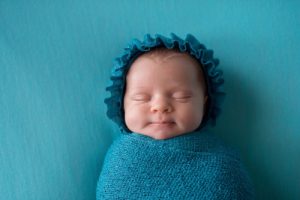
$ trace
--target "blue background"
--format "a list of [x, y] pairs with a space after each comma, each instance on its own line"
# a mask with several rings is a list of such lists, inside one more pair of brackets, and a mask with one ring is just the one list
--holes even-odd
[[146, 0], [117, 1], [75, 0], [35, 0], [0, 0], [0, 200], [37, 200], [71, 199], [82, 200], [95, 199], [96, 184], [106, 150], [117, 135], [115, 126], [105, 116], [106, 108], [102, 100], [108, 95], [105, 91], [114, 58], [121, 53], [129, 40], [134, 37], [141, 39], [145, 33], [159, 33], [167, 35], [172, 31], [184, 38], [187, 33], [192, 33], [209, 48], [214, 49], [216, 57], [220, 59], [226, 82], [227, 96], [224, 107], [224, 111], [215, 130], [226, 141], [240, 150], [244, 161], [254, 181], [258, 199], [300, 199], [300, 122], [299, 102], [300, 98], [300, 36], [300, 2], [279, 0], [228, 1]]

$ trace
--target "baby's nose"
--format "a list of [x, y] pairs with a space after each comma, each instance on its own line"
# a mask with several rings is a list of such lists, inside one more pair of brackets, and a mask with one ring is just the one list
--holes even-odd
[[157, 99], [159, 100], [156, 100], [152, 103], [151, 108], [151, 112], [160, 112], [164, 113], [167, 112], [171, 112], [173, 110], [171, 105], [167, 100], [161, 99]]

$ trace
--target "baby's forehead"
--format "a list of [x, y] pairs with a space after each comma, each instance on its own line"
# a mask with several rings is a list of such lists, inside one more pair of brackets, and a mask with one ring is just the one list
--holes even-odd
[[199, 65], [199, 64], [192, 56], [185, 52], [181, 52], [178, 50], [174, 49], [170, 49], [159, 47], [161, 48], [157, 48], [143, 54], [136, 59], [143, 58], [149, 58], [154, 60], [157, 61], [163, 62], [168, 61], [173, 58], [179, 58], [188, 60], [192, 60]]
[[[185, 66], [187, 71], [188, 70], [192, 70], [192, 71], [196, 70], [195, 74], [196, 72], [201, 78], [204, 74], [203, 73], [202, 66], [197, 59], [190, 55], [189, 53], [185, 52], [180, 52], [179, 50], [175, 49], [168, 49], [163, 47], [159, 47], [146, 52], [139, 56], [134, 60], [129, 68], [129, 72], [132, 71], [136, 71], [136, 68], [140, 68], [141, 71], [144, 67], [151, 65], [151, 64], [144, 66], [146, 62], [147, 63], [154, 63], [154, 65], [159, 66], [164, 66], [166, 62], [170, 66], [174, 65], [179, 66], [177, 65]], [[157, 70], [161, 69], [163, 68], [159, 68]], [[176, 67], [175, 69], [172, 70], [176, 70]], [[133, 68], [135, 69], [130, 69]]]
[[[196, 80], [193, 78], [196, 74], [196, 78], [202, 86], [205, 86], [205, 79], [202, 67], [198, 60], [186, 52], [180, 52], [179, 50], [162, 48], [157, 48], [145, 53], [144, 53], [135, 59], [136, 60], [132, 63], [126, 76], [128, 82], [128, 78], [135, 79], [140, 81], [140, 77], [145, 77], [139, 75], [143, 75], [147, 76], [148, 72], [148, 67], [152, 68], [150, 73], [156, 73], [159, 75], [165, 75], [174, 77], [182, 79]], [[161, 70], [165, 67], [163, 66], [167, 66], [167, 70]], [[168, 62], [167, 65], [163, 62]], [[143, 79], [144, 83], [146, 79]]]

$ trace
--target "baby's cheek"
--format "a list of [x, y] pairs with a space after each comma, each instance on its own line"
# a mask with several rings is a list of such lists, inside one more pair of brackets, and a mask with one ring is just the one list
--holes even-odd
[[195, 106], [190, 106], [184, 111], [186, 112], [182, 112], [183, 115], [181, 117], [185, 126], [188, 128], [193, 129], [195, 129], [201, 124], [202, 120], [202, 112], [201, 108], [193, 107]]
[[129, 109], [125, 110], [125, 120], [126, 126], [130, 129], [134, 123], [132, 123], [136, 120], [135, 119], [134, 111], [133, 111]]
[[140, 127], [142, 125], [143, 119], [143, 115], [145, 115], [145, 113], [139, 107], [135, 106], [130, 106], [125, 109], [125, 122], [127, 127], [132, 131], [136, 131], [136, 129]]

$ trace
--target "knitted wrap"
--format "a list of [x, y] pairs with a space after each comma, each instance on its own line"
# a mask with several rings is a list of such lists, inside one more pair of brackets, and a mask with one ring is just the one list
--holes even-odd
[[219, 61], [213, 57], [213, 51], [209, 50], [192, 35], [188, 34], [185, 39], [180, 39], [176, 34], [171, 33], [171, 37], [168, 38], [158, 34], [152, 37], [148, 34], [146, 34], [143, 41], [133, 39], [125, 49], [123, 53], [120, 57], [116, 58], [110, 79], [113, 84], [106, 88], [112, 95], [104, 100], [107, 105], [107, 116], [115, 122], [120, 128], [123, 133], [132, 133], [125, 124], [124, 115], [123, 100], [124, 96], [126, 75], [131, 65], [136, 58], [142, 54], [158, 47], [164, 47], [168, 49], [175, 49], [181, 52], [187, 52], [199, 62], [202, 68], [206, 82], [208, 97], [208, 106], [207, 108], [201, 124], [197, 130], [199, 130], [209, 124], [213, 126], [216, 124], [216, 119], [221, 112], [221, 105], [225, 95], [223, 87], [224, 81], [222, 77], [222, 71], [217, 68]]
[[216, 137], [202, 129], [201, 132], [194, 132], [165, 140], [156, 140], [144, 135], [134, 133], [130, 134], [121, 134], [119, 138], [112, 144], [107, 153], [97, 186], [97, 200], [135, 200], [139, 199], [148, 200], [164, 199], [177, 200], [189, 199], [214, 200], [243, 200], [254, 199], [254, 194], [251, 182], [236, 152], [226, 146]]

